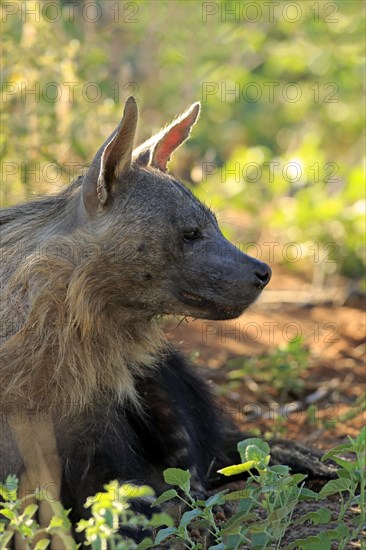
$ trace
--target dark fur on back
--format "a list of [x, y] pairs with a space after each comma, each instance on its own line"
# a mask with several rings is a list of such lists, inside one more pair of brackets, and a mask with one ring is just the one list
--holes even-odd
[[[121, 406], [112, 399], [96, 404], [81, 417], [75, 417], [73, 425], [57, 430], [64, 435], [60, 446], [64, 467], [63, 492], [62, 496], [64, 505], [72, 508], [72, 517], [74, 521], [86, 516], [87, 512], [83, 506], [86, 497], [102, 490], [104, 484], [114, 479], [152, 486], [158, 494], [165, 489], [162, 473], [165, 468], [174, 467], [190, 470], [192, 491], [203, 494], [210, 476], [223, 462], [223, 442], [224, 426], [207, 384], [174, 349], [168, 351], [154, 373], [140, 378], [137, 383], [137, 390], [142, 407], [138, 414], [133, 406]], [[147, 514], [151, 513], [150, 506], [137, 503], [133, 504], [134, 508]], [[133, 534], [122, 529], [123, 533]]]

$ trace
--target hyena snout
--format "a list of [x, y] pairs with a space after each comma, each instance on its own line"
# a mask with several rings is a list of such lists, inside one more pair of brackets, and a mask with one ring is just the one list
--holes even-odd
[[222, 286], [226, 291], [226, 296], [227, 300], [241, 305], [243, 310], [255, 300], [270, 281], [272, 272], [270, 267], [265, 263], [240, 252], [235, 260], [222, 265], [221, 272], [222, 280], [227, 282]]
[[252, 276], [253, 282], [254, 287], [261, 291], [265, 288], [271, 279], [272, 273], [271, 269], [268, 265], [263, 262], [258, 261], [254, 268]]
[[184, 312], [197, 317], [215, 319], [228, 319], [237, 317], [254, 302], [271, 279], [271, 269], [267, 264], [245, 254], [229, 242], [220, 238], [220, 246], [211, 247], [209, 252], [205, 249], [203, 254], [198, 251], [190, 257], [183, 270], [176, 279], [175, 295], [178, 297], [179, 301], [190, 308]]
[[[271, 279], [271, 269], [267, 264], [243, 254], [236, 261], [222, 266], [221, 276], [221, 280], [219, 284], [220, 292], [220, 296], [218, 300], [220, 304], [221, 318], [233, 318], [244, 312], [259, 296]], [[222, 312], [227, 312], [223, 317]]]

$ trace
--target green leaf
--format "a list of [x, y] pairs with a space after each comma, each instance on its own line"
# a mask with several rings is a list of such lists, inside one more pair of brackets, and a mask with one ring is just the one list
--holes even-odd
[[309, 499], [318, 500], [319, 498], [319, 494], [311, 490], [306, 487], [302, 487], [301, 490], [299, 497], [299, 500], [305, 500]]
[[305, 550], [331, 550], [331, 543], [326, 536], [319, 535], [321, 536], [313, 536], [306, 539], [299, 539], [293, 542], [286, 546], [283, 550], [292, 550], [296, 549]]
[[150, 538], [145, 538], [142, 542], [137, 545], [136, 550], [147, 550], [153, 547], [154, 544], [152, 539]]
[[[238, 443], [237, 448], [241, 458], [242, 462], [245, 462], [249, 460], [256, 460], [256, 456], [264, 457], [270, 454], [270, 448], [268, 443], [258, 438], [249, 438], [245, 440]], [[248, 447], [252, 447], [251, 448], [248, 455], [254, 455], [253, 457], [248, 456], [247, 451]]]
[[2, 534], [1, 534], [0, 538], [0, 542], [2, 545], [1, 547], [5, 548], [5, 549], [9, 547], [10, 548], [12, 547], [10, 543], [11, 543], [11, 539], [13, 538], [13, 532], [9, 531]]
[[141, 498], [148, 496], [154, 496], [155, 494], [153, 489], [149, 486], [145, 485], [123, 484], [119, 486], [118, 482], [112, 482], [104, 487], [114, 496], [117, 488], [117, 493], [120, 498], [127, 499]]
[[[269, 454], [264, 453], [258, 446], [254, 445], [248, 445], [245, 450], [246, 460], [249, 461], [253, 460], [257, 462], [259, 462], [268, 457], [269, 457]], [[269, 461], [270, 460], [268, 460], [267, 465]]]
[[268, 546], [267, 546], [271, 538], [269, 534], [265, 532], [261, 531], [262, 532], [256, 532], [252, 533], [251, 542], [251, 547], [253, 550], [262, 549], [267, 549]]
[[284, 476], [289, 474], [290, 470], [291, 469], [287, 466], [283, 465], [276, 465], [269, 467], [269, 471], [278, 475]]
[[318, 536], [309, 537], [306, 539], [300, 539], [286, 546], [283, 550], [291, 550], [300, 548], [302, 550], [330, 550], [332, 546], [332, 541], [338, 541], [349, 538], [350, 532], [348, 528], [344, 524], [340, 524], [336, 529], [331, 529], [323, 532], [317, 535]]
[[249, 498], [240, 499], [238, 507], [238, 512], [244, 512], [248, 514], [252, 509], [256, 507], [256, 500], [258, 497], [259, 492], [256, 494], [253, 493]]
[[358, 441], [363, 442], [366, 446], [366, 426], [365, 426], [363, 427], [362, 427], [358, 436], [357, 435], [356, 441]]
[[231, 501], [241, 500], [251, 496], [253, 492], [248, 489], [241, 489], [236, 491], [235, 491], [225, 494], [225, 498], [224, 496], [225, 501], [228, 501], [233, 500]]
[[174, 534], [177, 530], [177, 529], [173, 527], [169, 527], [164, 529], [159, 530], [155, 538], [154, 544], [155, 546], [159, 544], [165, 540], [170, 536]]
[[333, 459], [337, 464], [343, 468], [348, 472], [352, 472], [354, 470], [355, 466], [354, 462], [351, 462], [335, 456]]
[[307, 476], [306, 474], [302, 474], [298, 473], [300, 474], [293, 474], [289, 479], [296, 485], [297, 485], [307, 478]]
[[249, 519], [252, 516], [245, 511], [241, 511], [236, 513], [226, 522], [224, 527], [221, 530], [221, 535], [225, 534], [225, 535], [233, 532], [234, 531], [233, 535], [237, 529], [244, 521]]
[[277, 508], [268, 514], [267, 518], [270, 524], [273, 522], [277, 522], [282, 520], [288, 516], [292, 511], [294, 507], [290, 504], [286, 505], [288, 506], [282, 506], [284, 507]]
[[331, 514], [330, 510], [323, 508], [321, 508], [316, 511], [307, 513], [299, 518], [297, 519], [296, 523], [301, 524], [302, 524], [306, 521], [310, 521], [315, 525], [328, 523], [331, 519]]
[[19, 532], [24, 536], [22, 537], [27, 537], [29, 538], [33, 536], [33, 532], [31, 528], [25, 524], [23, 523], [18, 526], [18, 528]]
[[6, 509], [0, 510], [0, 514], [12, 521], [13, 520], [16, 518], [16, 514], [11, 510], [8, 508], [4, 508]]
[[165, 482], [170, 485], [176, 485], [180, 487], [185, 493], [189, 493], [190, 489], [190, 473], [188, 470], [184, 470], [175, 468], [169, 468], [164, 471], [163, 475]]
[[169, 489], [160, 495], [151, 505], [151, 507], [160, 505], [161, 504], [176, 497], [178, 494], [176, 490], [174, 489]]
[[54, 515], [51, 519], [48, 528], [50, 530], [62, 528], [62, 527], [64, 524], [64, 519], [60, 516]]
[[333, 448], [329, 450], [321, 457], [321, 461], [324, 462], [325, 460], [332, 459], [336, 456], [341, 453], [347, 452], [351, 450], [350, 444], [348, 442], [347, 444], [343, 444]]
[[23, 516], [30, 518], [32, 518], [37, 511], [38, 509], [38, 505], [34, 504], [27, 505], [24, 511]]
[[241, 529], [240, 534], [228, 534], [226, 542], [227, 546], [227, 550], [237, 550], [243, 547], [244, 536], [247, 530], [242, 528]]
[[351, 480], [346, 478], [340, 478], [340, 479], [328, 481], [325, 486], [321, 490], [319, 494], [320, 499], [336, 493], [341, 493], [341, 492], [350, 490], [352, 486]]
[[3, 500], [8, 500], [12, 502], [16, 500], [17, 496], [18, 485], [19, 483], [17, 477], [13, 475], [8, 475], [5, 481], [5, 484], [0, 484], [0, 495], [5, 499]]
[[44, 550], [48, 548], [50, 544], [50, 540], [48, 539], [40, 539], [36, 544], [34, 548], [34, 550]]
[[193, 509], [184, 513], [180, 521], [179, 526], [180, 527], [186, 527], [190, 524], [192, 520], [198, 517], [202, 514], [201, 510], [197, 509]]
[[219, 505], [224, 504], [226, 491], [222, 491], [220, 492], [215, 494], [209, 497], [205, 502], [205, 506], [208, 507], [212, 507], [216, 505]]
[[169, 527], [173, 527], [174, 525], [174, 521], [172, 517], [168, 514], [166, 513], [155, 513], [149, 521], [149, 526], [156, 527], [160, 527], [161, 525], [165, 525]]
[[258, 463], [254, 460], [242, 464], [234, 465], [226, 467], [217, 471], [219, 473], [226, 476], [230, 476], [239, 474], [251, 470]]

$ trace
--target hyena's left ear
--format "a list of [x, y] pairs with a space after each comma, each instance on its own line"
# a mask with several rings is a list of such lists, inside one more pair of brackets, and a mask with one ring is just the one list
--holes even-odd
[[196, 121], [200, 111], [200, 103], [195, 103], [190, 107], [181, 115], [177, 118], [167, 127], [151, 138], [136, 149], [133, 154], [133, 160], [144, 167], [150, 165], [164, 172], [167, 172], [167, 165], [173, 152], [188, 138], [192, 127]]
[[131, 167], [133, 147], [137, 124], [138, 112], [135, 99], [131, 96], [126, 102], [123, 115], [119, 125], [98, 151], [93, 160], [83, 180], [82, 193], [84, 206], [89, 215], [93, 217], [99, 209], [106, 204], [118, 180], [129, 172]]

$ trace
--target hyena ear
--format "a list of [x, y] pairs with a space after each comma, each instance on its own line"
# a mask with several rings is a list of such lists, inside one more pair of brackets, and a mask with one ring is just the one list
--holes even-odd
[[131, 95], [126, 102], [123, 116], [119, 125], [99, 150], [95, 156], [83, 180], [82, 195], [85, 208], [89, 215], [94, 216], [100, 207], [105, 205], [116, 183], [117, 178], [127, 174], [131, 167], [134, 138], [136, 131], [138, 116], [138, 112], [135, 99]]
[[167, 127], [151, 138], [136, 149], [133, 154], [134, 161], [140, 165], [145, 166], [151, 165], [166, 173], [167, 169], [167, 165], [173, 152], [188, 138], [193, 125], [196, 121], [200, 111], [200, 103], [195, 103], [190, 107], [181, 115], [177, 118]]

